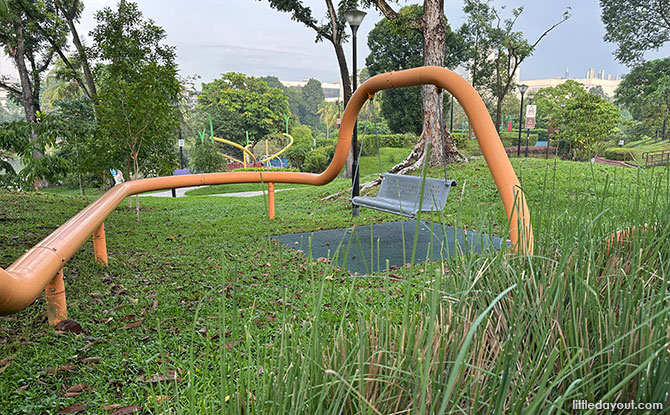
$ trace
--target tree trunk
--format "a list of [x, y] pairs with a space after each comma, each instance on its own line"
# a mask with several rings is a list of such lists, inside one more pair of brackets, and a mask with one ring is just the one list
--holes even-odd
[[504, 97], [503, 98], [499, 98], [497, 99], [496, 110], [496, 118], [495, 123], [497, 133], [498, 132], [500, 132], [502, 127], [501, 123], [502, 117], [502, 108]]
[[74, 19], [76, 8], [78, 7], [79, 1], [73, 2], [70, 10], [66, 10], [63, 4], [57, 0], [56, 5], [61, 11], [65, 15], [68, 26], [72, 35], [72, 40], [78, 53], [87, 88], [92, 100], [95, 100], [95, 96], [97, 95], [97, 91], [85, 48], [81, 42], [78, 32], [74, 23]]
[[[10, 54], [16, 65], [21, 85], [21, 93], [20, 98], [24, 111], [26, 121], [32, 124], [36, 124], [37, 120], [37, 112], [40, 108], [36, 105], [39, 102], [33, 94], [33, 86], [31, 81], [30, 74], [25, 61], [25, 42], [23, 32], [24, 28], [21, 21], [15, 20], [13, 24], [14, 31], [16, 35], [16, 46], [10, 49]], [[32, 159], [38, 159], [44, 156], [37, 148], [32, 148]], [[35, 143], [38, 138], [37, 134], [32, 127], [30, 137], [30, 142]], [[40, 179], [36, 177], [35, 184], [36, 190], [39, 190]]]
[[[431, 151], [429, 162], [432, 166], [464, 159], [456, 148], [451, 134], [446, 134], [446, 125], [443, 114], [443, 95], [434, 85], [423, 85], [422, 90], [423, 110], [423, 129], [421, 138], [414, 150], [425, 149], [425, 139], [431, 139]], [[421, 22], [424, 41], [424, 50], [423, 63], [427, 66], [444, 66], [444, 54], [446, 38], [446, 30], [444, 14], [444, 0], [424, 0], [424, 11]]]

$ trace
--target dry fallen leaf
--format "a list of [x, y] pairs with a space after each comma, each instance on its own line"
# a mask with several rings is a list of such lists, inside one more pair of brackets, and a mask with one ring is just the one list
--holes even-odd
[[122, 327], [125, 329], [134, 328], [139, 326], [142, 324], [142, 320], [140, 320], [136, 321], [127, 323]]
[[141, 411], [142, 409], [141, 407], [134, 405], [130, 405], [132, 406], [123, 406], [118, 408], [109, 414], [110, 415], [125, 415]]
[[15, 391], [20, 392], [25, 391], [29, 386], [30, 385], [24, 385], [20, 387]]
[[88, 334], [88, 332], [82, 328], [82, 326], [77, 322], [73, 320], [63, 320], [56, 324], [57, 325], [53, 328], [57, 331], [76, 334], [83, 333]]
[[85, 411], [86, 407], [84, 405], [76, 403], [65, 408], [64, 408], [57, 413], [60, 414], [75, 414], [80, 412]]
[[110, 404], [102, 407], [102, 409], [106, 411], [116, 409], [122, 406], [119, 404]]
[[82, 392], [89, 389], [89, 384], [87, 383], [80, 383], [75, 385], [74, 385], [67, 389], [65, 393], [77, 393]]

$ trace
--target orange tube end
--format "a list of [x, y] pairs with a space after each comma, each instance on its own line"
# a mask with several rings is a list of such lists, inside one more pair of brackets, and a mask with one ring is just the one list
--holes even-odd
[[46, 305], [48, 321], [51, 326], [54, 326], [63, 320], [67, 320], [67, 308], [63, 275], [63, 271], [61, 268], [58, 272], [48, 284], [45, 288]]
[[271, 182], [269, 183], [268, 184], [268, 198], [269, 218], [271, 220], [275, 218], [275, 184]]
[[108, 266], [108, 259], [106, 245], [106, 241], [104, 223], [103, 221], [96, 230], [93, 235], [93, 241], [95, 262], [101, 265]]

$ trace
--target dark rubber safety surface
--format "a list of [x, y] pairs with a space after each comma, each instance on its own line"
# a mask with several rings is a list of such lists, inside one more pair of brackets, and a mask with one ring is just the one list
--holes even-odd
[[[337, 265], [353, 273], [366, 274], [386, 269], [386, 260], [390, 265], [401, 266], [410, 262], [417, 220], [405, 220], [407, 221], [388, 222], [343, 229], [337, 229], [300, 233], [277, 235], [271, 237], [293, 249], [299, 250], [308, 255], [310, 248], [309, 244], [310, 236], [312, 241], [311, 254], [314, 259], [322, 257], [332, 259], [337, 258]], [[481, 253], [483, 251], [498, 250], [504, 241], [502, 238], [472, 231], [466, 231], [437, 223], [421, 221], [419, 228], [415, 263], [419, 263], [428, 260], [438, 260], [465, 252]]]

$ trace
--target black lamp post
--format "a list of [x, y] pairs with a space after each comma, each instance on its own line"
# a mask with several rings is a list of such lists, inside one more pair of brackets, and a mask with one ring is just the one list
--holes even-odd
[[[527, 135], [525, 152], [525, 156], [527, 159], [528, 155], [529, 137], [529, 128], [527, 128]], [[534, 96], [531, 92], [528, 96], [529, 100], [529, 105], [532, 105], [532, 101]]]
[[528, 85], [522, 84], [517, 86], [521, 94], [520, 111], [519, 127], [518, 140], [517, 153], [517, 157], [520, 157], [521, 135], [522, 126], [523, 114], [523, 105], [524, 95], [528, 88]]
[[[357, 31], [361, 24], [366, 14], [365, 12], [356, 9], [345, 11], [345, 16], [352, 30], [352, 49], [353, 59], [352, 82], [352, 96], [357, 88], [357, 56], [356, 39]], [[351, 146], [353, 155], [352, 169], [353, 173], [352, 182], [352, 198], [359, 195], [359, 180], [357, 148], [357, 121], [354, 126]], [[352, 213], [354, 217], [359, 216], [359, 206], [352, 205]]]

